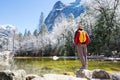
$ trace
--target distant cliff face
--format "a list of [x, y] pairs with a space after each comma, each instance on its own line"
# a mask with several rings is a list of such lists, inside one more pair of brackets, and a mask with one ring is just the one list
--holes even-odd
[[55, 20], [63, 14], [66, 18], [67, 17], [72, 13], [76, 19], [81, 13], [83, 13], [85, 9], [84, 5], [82, 5], [80, 4], [80, 0], [76, 0], [75, 2], [68, 4], [64, 4], [60, 1], [56, 2], [54, 6], [53, 7], [53, 8], [45, 20], [45, 24], [47, 25], [48, 29], [48, 31], [52, 31], [52, 28], [55, 22]]

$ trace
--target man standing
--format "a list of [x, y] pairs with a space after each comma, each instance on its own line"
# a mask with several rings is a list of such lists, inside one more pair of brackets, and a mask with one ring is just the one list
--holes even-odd
[[78, 28], [76, 32], [75, 31], [74, 39], [74, 43], [76, 46], [78, 55], [80, 59], [82, 66], [80, 69], [87, 69], [88, 65], [87, 64], [87, 45], [89, 44], [90, 40], [88, 33], [85, 31], [83, 29], [82, 25], [78, 25]]

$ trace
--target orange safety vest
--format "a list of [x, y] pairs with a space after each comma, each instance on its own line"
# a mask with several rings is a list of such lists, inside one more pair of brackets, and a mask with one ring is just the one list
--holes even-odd
[[83, 29], [82, 32], [80, 29], [79, 31], [79, 39], [80, 43], [85, 43], [87, 39], [86, 38], [86, 33]]

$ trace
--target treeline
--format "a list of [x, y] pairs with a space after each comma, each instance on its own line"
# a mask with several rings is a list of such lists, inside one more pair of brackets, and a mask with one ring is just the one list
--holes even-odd
[[79, 17], [75, 19], [73, 15], [71, 13], [68, 19], [63, 14], [61, 17], [61, 21], [55, 23], [53, 27], [53, 31], [52, 32], [48, 32], [47, 27], [44, 22], [43, 15], [43, 13], [41, 13], [39, 22], [38, 29], [35, 30], [33, 34], [29, 33], [31, 32], [26, 30], [25, 31], [24, 35], [20, 34], [15, 36], [15, 42], [14, 44], [16, 53], [15, 56], [55, 56], [53, 55], [62, 56], [73, 56], [77, 55], [76, 53], [76, 49], [73, 43], [74, 36], [74, 32], [77, 28], [77, 26], [80, 22], [83, 25], [85, 30], [89, 33], [91, 40], [90, 44], [88, 45], [88, 49], [89, 55], [98, 55], [113, 56], [117, 55], [118, 58], [120, 55], [120, 18], [119, 13], [120, 15], [120, 9], [119, 0], [105, 0], [103, 3], [103, 0], [96, 0], [92, 3], [87, 5], [86, 8], [86, 12], [82, 13]]

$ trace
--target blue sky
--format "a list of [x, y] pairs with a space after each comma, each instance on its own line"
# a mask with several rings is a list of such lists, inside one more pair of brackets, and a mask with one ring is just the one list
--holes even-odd
[[[13, 25], [17, 27], [18, 31], [24, 33], [25, 29], [30, 30], [32, 32], [37, 28], [39, 21], [39, 17], [41, 12], [45, 13], [44, 14], [44, 17], [46, 17], [51, 10], [52, 10], [53, 6], [58, 0], [0, 0], [0, 25], [9, 24]], [[70, 3], [76, 1], [74, 0], [59, 0], [62, 1], [64, 3]]]

